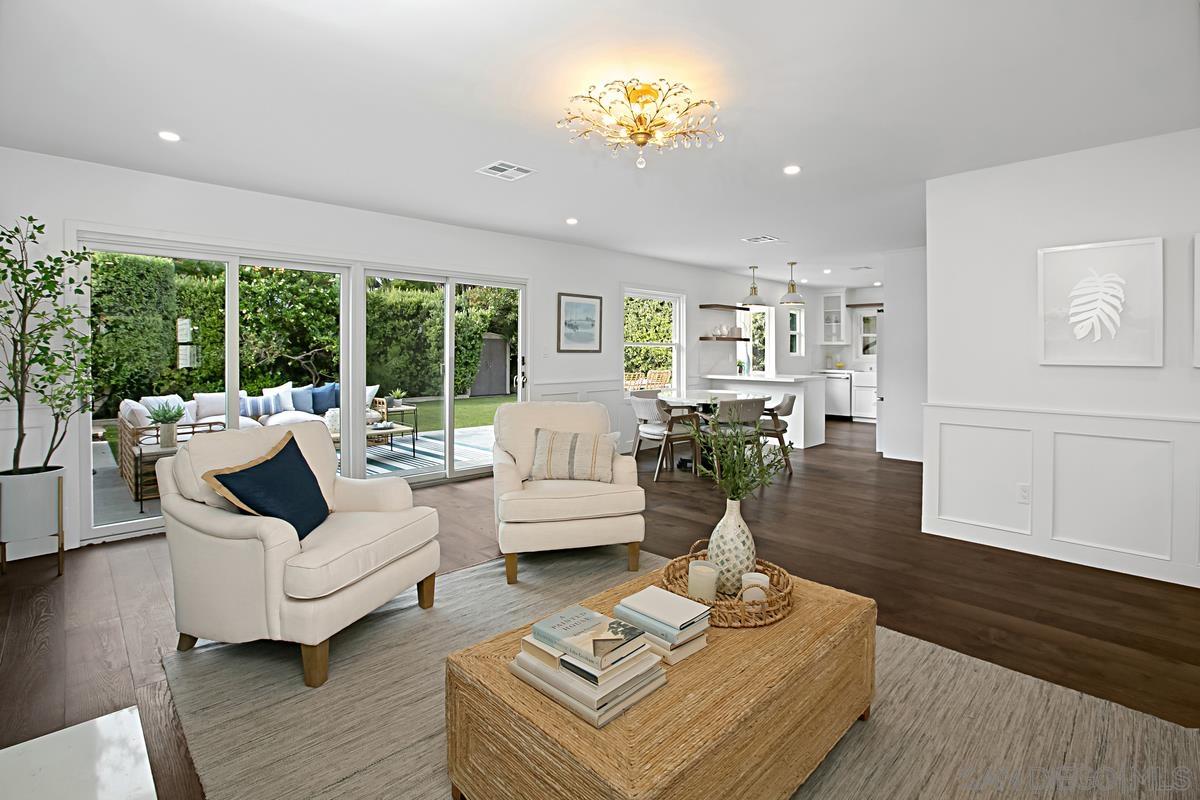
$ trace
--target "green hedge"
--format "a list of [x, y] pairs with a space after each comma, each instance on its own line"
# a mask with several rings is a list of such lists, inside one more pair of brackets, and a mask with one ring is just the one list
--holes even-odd
[[[121, 399], [172, 392], [188, 399], [196, 391], [218, 391], [224, 386], [224, 264], [100, 252], [93, 256], [93, 335], [98, 416], [114, 416]], [[339, 368], [339, 275], [244, 265], [239, 278], [241, 386], [252, 394], [285, 381], [324, 383], [337, 379]], [[381, 385], [381, 394], [400, 387], [411, 396], [440, 395], [443, 342], [443, 290], [430, 284], [381, 279], [367, 291], [367, 380]], [[455, 394], [467, 394], [478, 372], [484, 332], [492, 331], [508, 337], [516, 337], [516, 291], [466, 286], [456, 301]], [[182, 370], [176, 367], [175, 321], [179, 316], [191, 319], [199, 356], [199, 366]]]

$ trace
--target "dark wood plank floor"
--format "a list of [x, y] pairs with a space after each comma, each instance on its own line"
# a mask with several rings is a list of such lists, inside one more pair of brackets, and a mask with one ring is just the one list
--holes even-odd
[[[921, 533], [921, 465], [883, 459], [875, 452], [874, 425], [831, 421], [825, 446], [793, 452], [795, 472], [743, 504], [743, 513], [753, 532], [760, 557], [782, 564], [794, 574], [877, 599], [880, 625], [1191, 727], [1200, 726], [1200, 590], [1178, 586]], [[650, 482], [651, 460], [643, 457], [639, 467], [648, 491], [645, 550], [674, 556], [707, 535], [724, 510], [724, 500], [714, 488], [684, 472], [665, 473], [658, 483]]]
[[[134, 704], [138, 707], [158, 796], [164, 800], [203, 800], [203, 791], [192, 764], [161, 664], [162, 654], [176, 645], [171, 568], [165, 536], [154, 535], [76, 549], [67, 553], [65, 575], [59, 579], [55, 555], [10, 563], [9, 574], [0, 580], [0, 749]], [[486, 561], [499, 556], [492, 517], [492, 487], [489, 479], [417, 489], [416, 500], [439, 509], [443, 573]]]
[[[1189, 726], [1200, 724], [1200, 591], [922, 534], [919, 530], [921, 486], [920, 465], [881, 459], [874, 451], [874, 427], [862, 424], [830, 423], [827, 446], [794, 453], [796, 472], [743, 505], [761, 554], [801, 576], [876, 598], [881, 625]], [[132, 705], [139, 708], [159, 797], [188, 799], [203, 797], [161, 668], [161, 653], [175, 645], [170, 564], [164, 537], [150, 536], [69, 551], [64, 578], [57, 578], [53, 556], [15, 562], [0, 587], [0, 748]], [[648, 492], [646, 551], [674, 557], [708, 534], [723, 511], [723, 500], [711, 484], [676, 471], [653, 483], [651, 453], [640, 461], [641, 479]], [[417, 489], [417, 502], [439, 508], [443, 573], [496, 557], [490, 479]]]

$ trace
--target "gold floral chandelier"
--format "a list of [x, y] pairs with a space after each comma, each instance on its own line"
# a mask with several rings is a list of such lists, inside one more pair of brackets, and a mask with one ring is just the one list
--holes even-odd
[[600, 137], [616, 158], [622, 150], [632, 147], [638, 149], [637, 168], [645, 168], [644, 148], [652, 147], [661, 152], [668, 149], [712, 147], [725, 138], [716, 128], [719, 104], [712, 100], [694, 98], [690, 89], [682, 83], [673, 83], [664, 78], [647, 84], [635, 78], [624, 81], [613, 81], [600, 88], [589, 86], [587, 93], [572, 97], [563, 117], [556, 125], [572, 133], [570, 141]]

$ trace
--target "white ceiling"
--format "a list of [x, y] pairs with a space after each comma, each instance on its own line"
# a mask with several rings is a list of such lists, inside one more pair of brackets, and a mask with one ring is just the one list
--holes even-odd
[[[659, 3], [611, 0], [607, 3], [267, 0], [165, 3], [160, 0], [0, 0], [0, 144], [232, 186], [732, 269], [760, 263], [767, 277], [785, 277], [784, 261], [798, 259], [815, 285], [869, 283], [871, 273], [846, 271], [853, 254], [919, 246], [924, 242], [924, 179], [959, 171], [1200, 126], [1200, 13], [1196, 0], [821, 0]], [[677, 79], [720, 101], [725, 142], [712, 151], [672, 151], [637, 171], [629, 154], [614, 162], [597, 143], [571, 145], [555, 124], [568, 97], [594, 83], [632, 76]], [[483, 177], [473, 170], [498, 158], [533, 167], [538, 173], [514, 184]], [[785, 242], [747, 246], [739, 238], [767, 233]], [[169, 146], [154, 135], [163, 128], [180, 132], [184, 142]], [[789, 162], [804, 165], [801, 177], [785, 178], [780, 169]], [[838, 264], [831, 279], [820, 267]]]

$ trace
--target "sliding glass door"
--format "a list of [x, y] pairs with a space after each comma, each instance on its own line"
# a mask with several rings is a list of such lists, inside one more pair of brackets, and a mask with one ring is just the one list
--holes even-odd
[[453, 438], [453, 474], [466, 475], [489, 471], [492, 465], [493, 421], [497, 408], [520, 399], [525, 384], [521, 332], [522, 289], [515, 287], [458, 281], [455, 286]]
[[226, 252], [223, 248], [99, 232], [80, 232], [78, 244], [91, 248], [89, 311], [96, 392], [93, 409], [80, 421], [79, 456], [85, 467], [80, 487], [82, 540], [97, 540], [162, 527], [155, 464], [193, 436], [210, 431], [320, 419], [327, 425], [339, 451], [339, 470], [354, 476], [400, 475], [421, 480], [470, 476], [491, 471], [493, 415], [501, 405], [524, 399], [524, 284], [407, 273], [349, 263], [322, 263]]
[[[159, 496], [154, 471], [158, 458], [173, 454], [174, 444], [202, 431], [224, 428], [226, 262], [169, 255], [98, 250], [91, 257], [90, 327], [95, 395], [88, 423], [91, 480], [81, 488], [90, 498], [90, 533], [135, 531], [158, 524]], [[216, 403], [196, 403], [196, 397], [217, 397]]]
[[416, 479], [444, 479], [485, 473], [492, 468], [492, 421], [497, 408], [522, 397], [525, 364], [521, 349], [523, 290], [519, 285], [504, 286], [439, 277], [372, 271], [365, 277], [365, 377], [368, 394], [375, 393], [374, 410], [366, 428], [365, 469], [366, 476], [394, 474]]
[[445, 282], [394, 277], [386, 273], [368, 273], [366, 280], [366, 304], [365, 371], [368, 394], [375, 394], [366, 434], [366, 475], [371, 476], [397, 474], [406, 477], [445, 477], [447, 464], [444, 425], [446, 416], [445, 377], [446, 325]]

